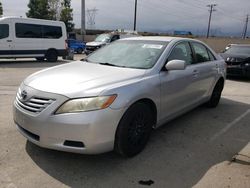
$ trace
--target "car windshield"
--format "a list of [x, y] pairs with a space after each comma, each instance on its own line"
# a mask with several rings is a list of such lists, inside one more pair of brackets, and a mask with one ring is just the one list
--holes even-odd
[[111, 36], [110, 34], [102, 34], [98, 36], [97, 36], [95, 40], [95, 42], [108, 42], [110, 40]]
[[250, 53], [250, 46], [232, 46], [228, 48], [229, 49], [225, 51], [225, 53], [230, 54], [241, 54], [246, 55], [244, 54], [249, 55]]
[[154, 66], [160, 56], [168, 43], [166, 42], [156, 41], [126, 40], [122, 40], [113, 43], [102, 48], [89, 56], [86, 60], [89, 62], [93, 63], [97, 63], [106, 65], [122, 67], [142, 69], [148, 69]]

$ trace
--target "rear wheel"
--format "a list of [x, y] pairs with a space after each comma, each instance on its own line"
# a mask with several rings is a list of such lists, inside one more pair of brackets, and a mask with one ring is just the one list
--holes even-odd
[[48, 62], [56, 62], [58, 60], [58, 56], [56, 50], [49, 50], [46, 54], [46, 58]]
[[213, 91], [209, 101], [207, 102], [207, 106], [211, 108], [213, 108], [217, 106], [220, 100], [222, 91], [224, 86], [224, 84], [223, 80], [219, 80], [216, 84]]
[[142, 151], [146, 145], [149, 139], [150, 135], [154, 122], [153, 114], [149, 107], [146, 104], [142, 103], [136, 103], [129, 108], [123, 116], [119, 124], [116, 132], [115, 143], [115, 151], [119, 154], [126, 157], [130, 157], [134, 156]]

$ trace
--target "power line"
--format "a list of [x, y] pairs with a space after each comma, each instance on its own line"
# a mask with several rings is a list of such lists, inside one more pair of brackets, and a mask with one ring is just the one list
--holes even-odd
[[218, 5], [215, 4], [210, 4], [206, 6], [209, 7], [209, 11], [210, 11], [208, 24], [207, 35], [207, 39], [209, 37], [210, 27], [211, 22], [212, 12], [215, 11], [214, 7]]
[[243, 39], [247, 38], [246, 37], [247, 30], [249, 18], [249, 14], [248, 16], [247, 14], [245, 24], [243, 29], [242, 38]]

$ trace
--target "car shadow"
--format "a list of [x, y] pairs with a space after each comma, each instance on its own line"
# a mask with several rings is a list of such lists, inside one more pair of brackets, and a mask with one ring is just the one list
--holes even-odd
[[60, 59], [56, 62], [50, 62], [44, 61], [40, 62], [35, 60], [30, 59], [20, 60], [21, 59], [13, 60], [1, 60], [0, 58], [0, 68], [41, 68], [45, 67], [44, 68], [58, 65], [69, 62], [69, 61]]
[[210, 109], [203, 107], [199, 107], [168, 123], [153, 132], [150, 140], [144, 151], [135, 157], [126, 159], [119, 156], [113, 153], [109, 153], [98, 155], [84, 155], [60, 152], [41, 148], [29, 142], [26, 145], [26, 151], [33, 161], [45, 172], [57, 180], [70, 187], [132, 187], [139, 186], [139, 182], [147, 181], [148, 180], [154, 183], [151, 187], [191, 187], [198, 183], [208, 170], [213, 166], [224, 161], [230, 161], [234, 155], [240, 151], [249, 141], [250, 129], [247, 125], [250, 120], [249, 116], [244, 118], [225, 132], [220, 132], [238, 117], [250, 109], [250, 105], [222, 98], [220, 105], [216, 108]]

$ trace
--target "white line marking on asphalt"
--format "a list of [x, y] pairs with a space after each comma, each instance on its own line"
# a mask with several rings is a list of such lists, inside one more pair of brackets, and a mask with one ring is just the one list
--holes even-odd
[[250, 114], [250, 109], [247, 110], [247, 111], [234, 120], [225, 127], [220, 131], [214, 135], [214, 136], [210, 138], [210, 141], [213, 141], [221, 135], [225, 133], [227, 131], [233, 126], [237, 123], [247, 115], [248, 115], [249, 112]]

